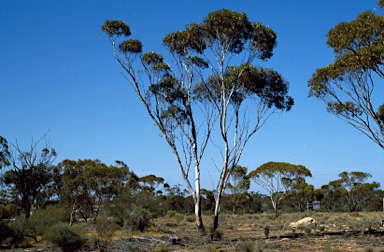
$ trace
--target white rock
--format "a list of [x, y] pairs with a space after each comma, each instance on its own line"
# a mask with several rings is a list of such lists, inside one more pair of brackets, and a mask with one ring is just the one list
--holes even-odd
[[317, 221], [311, 217], [307, 217], [305, 218], [304, 218], [296, 222], [291, 223], [290, 226], [292, 228], [298, 228], [300, 226], [308, 226], [312, 224], [317, 224]]

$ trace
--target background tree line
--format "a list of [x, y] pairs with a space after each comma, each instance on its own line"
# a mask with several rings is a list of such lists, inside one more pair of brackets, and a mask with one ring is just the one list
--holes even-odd
[[[152, 174], [141, 177], [137, 176], [124, 162], [118, 161], [108, 166], [99, 160], [64, 160], [55, 165], [56, 151], [46, 144], [38, 151], [45, 138], [32, 142], [29, 150], [23, 151], [15, 144], [11, 149], [6, 139], [1, 138], [1, 162], [3, 170], [1, 181], [2, 188], [0, 196], [0, 203], [4, 209], [13, 208], [12, 214], [2, 214], [1, 219], [23, 215], [26, 220], [40, 211], [52, 207], [61, 208], [66, 214], [65, 219], [72, 225], [79, 217], [86, 222], [91, 220], [96, 221], [101, 211], [115, 218], [117, 224], [124, 225], [124, 219], [127, 212], [139, 208], [147, 209], [154, 217], [163, 215], [170, 211], [186, 214], [194, 214], [194, 200], [188, 190], [182, 189], [180, 185], [169, 186], [164, 179]], [[305, 211], [307, 202], [321, 201], [321, 211], [382, 211], [382, 201], [384, 194], [378, 182], [366, 182], [372, 175], [362, 172], [344, 172], [339, 174], [339, 179], [330, 182], [320, 188], [316, 189], [305, 181], [305, 177], [312, 176], [309, 170], [305, 166], [279, 162], [269, 162], [249, 172], [247, 167], [236, 166], [229, 179], [222, 200], [221, 211], [234, 214], [284, 211], [285, 212]], [[215, 207], [215, 190], [201, 189], [201, 213], [209, 215], [213, 214]], [[253, 182], [265, 189], [266, 194], [250, 191], [250, 186]]]

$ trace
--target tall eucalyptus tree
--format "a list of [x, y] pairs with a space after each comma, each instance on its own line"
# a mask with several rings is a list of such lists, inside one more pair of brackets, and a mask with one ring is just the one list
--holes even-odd
[[[175, 155], [183, 178], [194, 199], [196, 220], [200, 234], [204, 233], [200, 210], [200, 162], [217, 119], [219, 125], [217, 129], [224, 148], [219, 148], [223, 159], [220, 165], [220, 177], [215, 198], [215, 212], [213, 228], [217, 229], [221, 198], [230, 175], [238, 163], [246, 144], [252, 136], [276, 110], [289, 111], [293, 104], [293, 99], [287, 95], [289, 85], [277, 71], [250, 64], [255, 59], [267, 60], [273, 55], [272, 51], [276, 45], [276, 34], [272, 29], [260, 23], [249, 21], [245, 13], [224, 9], [208, 14], [201, 24], [194, 23], [187, 25], [183, 31], [170, 33], [163, 39], [163, 43], [175, 60], [173, 68], [164, 62], [162, 56], [154, 52], [142, 53], [142, 43], [135, 39], [126, 40], [117, 46], [116, 41], [119, 36], [130, 36], [130, 28], [121, 21], [106, 21], [102, 29], [107, 35], [113, 47], [115, 57], [127, 74], [127, 78], [145, 106], [148, 113], [162, 133]], [[195, 170], [195, 187], [194, 190], [188, 176], [192, 160]], [[206, 125], [204, 133], [199, 134], [198, 128], [202, 124]], [[136, 70], [135, 59], [140, 62], [142, 72]], [[143, 82], [142, 73], [147, 74], [148, 82]], [[185, 155], [184, 164], [180, 153], [181, 149]], [[201, 122], [201, 114], [205, 119]], [[201, 146], [197, 144], [200, 138]], [[175, 140], [180, 140], [178, 145]]]

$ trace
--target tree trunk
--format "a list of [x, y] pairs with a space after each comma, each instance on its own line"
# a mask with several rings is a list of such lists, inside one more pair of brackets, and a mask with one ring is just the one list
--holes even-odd
[[274, 208], [274, 212], [277, 219], [278, 216], [277, 209], [278, 205], [277, 201]]
[[101, 205], [101, 197], [100, 195], [99, 202], [97, 209], [95, 213], [94, 222], [96, 221], [98, 215]]
[[217, 196], [216, 195], [215, 209], [213, 223], [212, 228], [213, 226], [213, 231], [216, 231], [218, 227], [218, 218], [220, 210], [220, 206], [222, 195], [224, 188], [223, 183], [224, 185], [224, 180], [225, 176], [223, 176], [220, 182], [219, 190]]
[[72, 226], [72, 225], [76, 220], [75, 212], [76, 208], [76, 202], [73, 206], [70, 216], [70, 220], [69, 225]]
[[28, 198], [29, 197], [24, 194], [22, 197], [22, 205], [26, 213], [26, 218], [29, 218], [30, 217], [31, 205], [29, 202]]

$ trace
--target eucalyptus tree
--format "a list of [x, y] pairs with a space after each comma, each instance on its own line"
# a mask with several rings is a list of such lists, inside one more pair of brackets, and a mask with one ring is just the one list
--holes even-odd
[[[168, 35], [164, 40], [164, 44], [169, 50], [174, 59], [174, 68], [164, 62], [163, 56], [152, 51], [144, 53], [141, 42], [136, 39], [128, 39], [117, 45], [117, 39], [122, 36], [127, 37], [131, 35], [130, 28], [123, 21], [105, 21], [102, 27], [112, 45], [115, 58], [126, 73], [126, 77], [146, 109], [148, 114], [162, 134], [162, 135], [174, 154], [182, 177], [194, 200], [196, 223], [200, 236], [205, 234], [201, 214], [200, 179], [200, 163], [209, 139], [210, 134], [215, 121], [215, 116], [208, 106], [197, 106], [196, 101], [193, 97], [193, 91], [195, 87], [201, 80], [200, 70], [208, 67], [203, 59], [195, 55], [200, 53], [200, 49], [190, 41], [200, 40], [198, 29], [190, 29], [186, 31]], [[190, 169], [193, 165], [195, 178], [190, 180]], [[205, 130], [198, 139], [200, 127], [205, 124]], [[205, 121], [195, 121], [203, 117]], [[193, 188], [193, 180], [195, 184]]]
[[276, 46], [276, 33], [269, 27], [257, 22], [251, 22], [244, 12], [235, 12], [225, 9], [210, 13], [200, 25], [192, 24], [186, 27], [201, 32], [200, 37], [202, 41], [198, 44], [204, 58], [212, 72], [196, 89], [197, 99], [210, 102], [218, 115], [219, 133], [221, 144], [214, 142], [221, 154], [222, 162], [218, 167], [220, 176], [216, 191], [213, 229], [217, 229], [221, 198], [231, 174], [240, 160], [244, 149], [250, 139], [264, 124], [269, 117], [278, 110], [283, 111], [289, 111], [293, 105], [293, 99], [288, 95], [289, 83], [276, 71], [258, 66], [253, 66], [252, 63], [256, 58], [265, 61], [273, 56], [273, 50]]
[[321, 99], [327, 106], [327, 111], [351, 125], [359, 131], [364, 134], [384, 149], [384, 108], [383, 97], [379, 95], [375, 99], [374, 94], [375, 83], [381, 85], [384, 78], [383, 60], [384, 50], [384, 16], [371, 11], [367, 11], [360, 14], [353, 21], [340, 23], [328, 31], [327, 38], [328, 36], [327, 45], [334, 49], [335, 57], [335, 61], [326, 67], [318, 68], [311, 78], [307, 83], [310, 88], [309, 95]]
[[[43, 205], [43, 200], [47, 200], [51, 196], [48, 187], [53, 184], [54, 170], [55, 168], [52, 164], [56, 158], [57, 154], [55, 149], [49, 147], [49, 143], [45, 140], [45, 145], [40, 152], [38, 149], [42, 141], [46, 139], [46, 135], [37, 141], [32, 140], [29, 149], [25, 151], [15, 142], [5, 155], [6, 159], [3, 158], [3, 164], [7, 164], [8, 168], [2, 176], [1, 179], [4, 184], [8, 186], [13, 193], [20, 202], [20, 206], [25, 212], [27, 219], [29, 216], [33, 206], [36, 210]], [[2, 139], [3, 145], [4, 147], [4, 139]]]
[[72, 207], [70, 218], [70, 225], [75, 221], [75, 212], [78, 211], [86, 222], [87, 220], [87, 212], [93, 211], [94, 206], [98, 206], [95, 210], [94, 221], [96, 221], [102, 203], [105, 203], [118, 195], [124, 187], [131, 187], [130, 183], [135, 176], [123, 162], [117, 161], [118, 166], [108, 166], [98, 160], [91, 160], [87, 159], [78, 161], [68, 160], [64, 160], [57, 165], [57, 168], [61, 174], [62, 186], [59, 193], [61, 200], [69, 203]]
[[240, 198], [240, 195], [246, 192], [250, 187], [250, 182], [248, 177], [247, 176], [247, 169], [248, 168], [237, 165], [232, 172], [230, 176], [229, 182], [227, 184], [226, 188], [230, 195], [229, 195], [231, 199], [232, 203], [232, 211], [233, 215], [235, 214], [236, 206], [237, 205]]
[[305, 166], [299, 165], [295, 165], [287, 163], [279, 162], [269, 162], [260, 166], [256, 169], [252, 171], [247, 176], [256, 183], [267, 191], [274, 209], [275, 214], [277, 214], [278, 204], [283, 198], [287, 196], [289, 192], [295, 185], [295, 178], [313, 177], [311, 173]]
[[380, 186], [379, 182], [366, 183], [367, 179], [373, 176], [369, 173], [353, 171], [354, 172], [343, 172], [338, 175], [340, 179], [334, 181], [330, 181], [328, 187], [324, 188], [329, 188], [333, 190], [338, 192], [338, 194], [333, 194], [336, 198], [332, 199], [338, 201], [343, 202], [349, 208], [350, 212], [356, 211], [360, 207], [362, 207], [364, 203], [374, 197], [376, 192]]
[[[288, 111], [293, 106], [293, 99], [287, 95], [289, 85], [280, 74], [273, 70], [251, 65], [252, 61], [257, 58], [264, 60], [269, 59], [276, 44], [276, 33], [270, 28], [260, 23], [249, 21], [245, 13], [224, 9], [208, 14], [201, 24], [191, 23], [184, 30], [168, 34], [163, 40], [163, 44], [174, 58], [174, 67], [164, 63], [164, 57], [154, 52], [142, 53], [142, 43], [136, 39], [127, 40], [116, 46], [117, 37], [130, 35], [130, 28], [121, 21], [106, 21], [102, 29], [107, 35], [113, 47], [115, 57], [127, 74], [127, 78], [145, 106], [149, 115], [154, 121], [175, 155], [182, 176], [194, 200], [196, 221], [200, 234], [204, 233], [200, 210], [200, 162], [217, 118], [219, 122], [218, 131], [224, 148], [219, 148], [223, 159], [219, 169], [220, 175], [215, 198], [215, 212], [213, 228], [217, 230], [220, 201], [231, 172], [239, 161], [246, 144], [252, 136], [276, 110]], [[194, 190], [188, 176], [192, 160], [195, 170], [195, 187]], [[200, 134], [198, 130], [201, 125], [205, 125], [205, 132]], [[142, 74], [146, 74], [148, 81], [143, 81]], [[181, 149], [186, 158], [179, 154]], [[199, 138], [202, 144], [197, 145]], [[139, 66], [143, 71], [137, 71]], [[233, 139], [232, 145], [229, 139]]]

